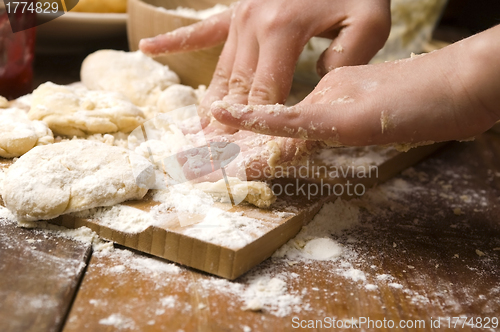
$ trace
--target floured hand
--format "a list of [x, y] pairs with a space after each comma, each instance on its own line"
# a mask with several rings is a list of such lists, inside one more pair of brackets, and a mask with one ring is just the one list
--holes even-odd
[[226, 41], [213, 78], [199, 110], [202, 116], [209, 116], [210, 105], [215, 101], [223, 99], [231, 103], [252, 104], [264, 104], [283, 103], [289, 92], [296, 63], [303, 48], [311, 37], [320, 36], [333, 39], [331, 46], [324, 52], [318, 64], [319, 73], [323, 74], [337, 67], [367, 63], [383, 45], [388, 37], [390, 26], [390, 15], [389, 0], [367, 0], [359, 1], [337, 0], [333, 1], [325, 0], [310, 2], [299, 0], [245, 0], [237, 3], [227, 11], [190, 26], [153, 38], [140, 41], [140, 48], [144, 53], [152, 55], [189, 51], [212, 47]]
[[500, 85], [500, 64], [498, 56], [500, 47], [497, 42], [500, 35], [500, 27], [498, 26], [482, 33], [432, 53], [394, 62], [372, 65], [340, 68], [329, 73], [323, 78], [312, 93], [296, 106], [288, 107], [281, 105], [262, 105], [256, 106], [236, 105], [220, 102], [213, 105], [212, 112], [218, 121], [236, 128], [251, 130], [258, 133], [324, 141], [333, 145], [357, 146], [378, 144], [403, 143], [411, 145], [424, 142], [467, 139], [488, 129], [500, 118], [500, 96], [498, 92]]

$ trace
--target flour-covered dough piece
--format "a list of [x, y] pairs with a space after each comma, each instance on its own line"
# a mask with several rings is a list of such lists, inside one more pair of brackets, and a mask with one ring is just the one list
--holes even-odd
[[174, 84], [163, 91], [160, 95], [158, 99], [157, 105], [158, 111], [164, 113], [168, 112], [184, 107], [192, 105], [198, 105], [205, 92], [206, 86], [200, 85], [198, 89], [193, 89], [192, 87], [179, 84]]
[[53, 143], [54, 139], [51, 131], [46, 124], [40, 121], [31, 121], [28, 117], [25, 111], [17, 108], [8, 108], [6, 109], [0, 109], [0, 157], [7, 158], [12, 158], [20, 156], [24, 154], [34, 147], [40, 145], [44, 145]]
[[[266, 182], [254, 181], [243, 181], [237, 178], [229, 177], [227, 180], [230, 188], [233, 201], [238, 202], [245, 201], [254, 205], [260, 208], [267, 208], [276, 201], [276, 197], [270, 187]], [[226, 203], [230, 202], [227, 186], [225, 179], [222, 179], [215, 182], [203, 182], [195, 184], [194, 187], [217, 198], [221, 199], [221, 201]]]
[[31, 108], [28, 114], [30, 119], [44, 121], [56, 135], [81, 136], [119, 132], [129, 133], [145, 121], [145, 115], [138, 107], [134, 105], [125, 97], [118, 93], [102, 91], [91, 91], [81, 86], [62, 86], [49, 82], [40, 85], [33, 93]]
[[[8, 169], [4, 182], [3, 197], [6, 207], [22, 221], [44, 220], [54, 218], [62, 214], [79, 211], [101, 206], [111, 206], [127, 200], [140, 199], [145, 195], [148, 189], [147, 185], [154, 180], [144, 175], [155, 174], [147, 171], [153, 168], [148, 161], [125, 149], [107, 145], [103, 143], [83, 140], [73, 140], [45, 146], [36, 147], [24, 155]], [[135, 174], [142, 174], [142, 185], [138, 186]], [[134, 159], [134, 169], [132, 169], [130, 158]]]
[[176, 84], [180, 82], [179, 78], [176, 73], [170, 70], [168, 66], [163, 65], [148, 57], [139, 51], [135, 52], [127, 52], [111, 50], [101, 50], [91, 54], [84, 60], [81, 70], [81, 79], [87, 88], [94, 90], [100, 90], [120, 92], [130, 99], [133, 103], [139, 106], [144, 106], [149, 105], [156, 106], [158, 98], [161, 92], [171, 85]]
[[4, 97], [0, 95], [0, 108], [5, 108], [9, 107], [9, 101]]

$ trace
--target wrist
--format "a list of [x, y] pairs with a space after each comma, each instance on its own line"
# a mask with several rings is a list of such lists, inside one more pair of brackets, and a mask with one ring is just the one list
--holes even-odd
[[461, 81], [474, 109], [483, 111], [490, 116], [493, 122], [500, 120], [500, 25], [455, 44], [459, 50], [461, 66], [463, 70], [458, 69]]

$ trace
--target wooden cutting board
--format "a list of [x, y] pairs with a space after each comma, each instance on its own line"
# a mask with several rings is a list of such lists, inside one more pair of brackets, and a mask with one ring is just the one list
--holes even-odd
[[[140, 233], [128, 233], [100, 224], [99, 220], [80, 218], [70, 215], [63, 215], [49, 222], [70, 228], [89, 227], [101, 237], [121, 245], [147, 253], [206, 272], [232, 280], [238, 277], [269, 257], [280, 247], [297, 234], [303, 225], [307, 224], [319, 210], [324, 203], [334, 200], [339, 196], [335, 194], [328, 195], [325, 190], [324, 194], [311, 192], [308, 198], [301, 193], [292, 195], [279, 195], [276, 203], [269, 209], [260, 209], [250, 204], [240, 204], [228, 210], [260, 221], [264, 226], [263, 235], [257, 236], [247, 245], [240, 247], [226, 247], [185, 235], [186, 230], [197, 225], [191, 220], [188, 226], [175, 211], [168, 211], [164, 213], [161, 224], [150, 226]], [[341, 177], [331, 178], [322, 172], [313, 181], [305, 182], [300, 179], [281, 179], [275, 182], [283, 186], [289, 183], [305, 188], [312, 183], [341, 185], [349, 181], [352, 185], [361, 184], [368, 188], [387, 180], [440, 148], [444, 144], [436, 144], [412, 149], [407, 152], [399, 152], [392, 148], [371, 147], [367, 148], [352, 148], [336, 149], [318, 154], [309, 168], [313, 171], [320, 169], [320, 166], [335, 167], [337, 163], [354, 166], [365, 165], [367, 161], [377, 168], [377, 176], [358, 178], [351, 173]], [[131, 201], [123, 204], [148, 212], [157, 203], [147, 198], [141, 201]], [[344, 199], [356, 197], [345, 194], [340, 196]]]

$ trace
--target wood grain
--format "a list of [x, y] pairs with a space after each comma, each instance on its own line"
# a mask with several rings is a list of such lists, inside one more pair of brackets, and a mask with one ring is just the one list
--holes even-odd
[[18, 228], [15, 224], [4, 219], [0, 219], [0, 328], [1, 332], [12, 331], [21, 332], [57, 331], [61, 329], [90, 254], [91, 246], [82, 243], [48, 234], [41, 231]]
[[[121, 329], [128, 331], [242, 331], [247, 327], [254, 331], [293, 331], [292, 319], [314, 320], [329, 317], [342, 320], [365, 317], [375, 320], [392, 320], [397, 324], [404, 320], [420, 320], [426, 325], [419, 328], [363, 328], [368, 331], [416, 331], [447, 330], [447, 319], [455, 316], [480, 317], [500, 317], [500, 281], [498, 277], [500, 262], [500, 230], [498, 197], [500, 193], [500, 137], [489, 132], [472, 142], [454, 144], [374, 190], [386, 193], [385, 201], [377, 200], [378, 213], [363, 210], [360, 225], [336, 236], [336, 240], [344, 245], [345, 255], [337, 261], [293, 262], [281, 259], [268, 259], [234, 282], [219, 279], [184, 268], [176, 275], [137, 272], [114, 255], [94, 256], [69, 317], [65, 332], [80, 331], [86, 328], [95, 331], [113, 330], [114, 326], [102, 325], [103, 320], [114, 314], [127, 318], [130, 325]], [[231, 292], [230, 288], [240, 285], [244, 291], [252, 278], [265, 275], [286, 279], [289, 295], [301, 297], [300, 309], [278, 318], [270, 309], [259, 312], [244, 311], [241, 292]], [[172, 308], [161, 305], [161, 298], [174, 295], [176, 302]], [[348, 274], [352, 269], [359, 270], [366, 280], [354, 278]], [[125, 270], [117, 275], [111, 268], [122, 264]], [[431, 328], [430, 322], [440, 318], [441, 328]], [[106, 305], [89, 304], [90, 299], [97, 299]], [[313, 331], [327, 331], [326, 327], [306, 329]], [[459, 331], [476, 330], [467, 325]]]

